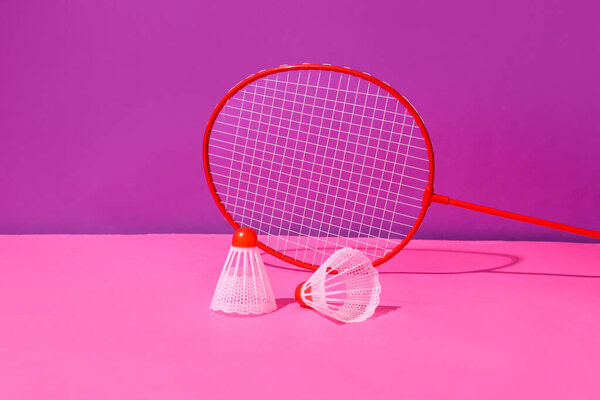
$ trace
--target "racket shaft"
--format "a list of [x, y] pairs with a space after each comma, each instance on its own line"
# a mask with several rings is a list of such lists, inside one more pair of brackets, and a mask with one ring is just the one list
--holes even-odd
[[506, 211], [496, 209], [450, 198], [442, 195], [435, 194], [431, 196], [431, 201], [442, 204], [446, 204], [493, 215], [533, 224], [559, 230], [576, 234], [600, 239], [600, 232], [559, 223]]

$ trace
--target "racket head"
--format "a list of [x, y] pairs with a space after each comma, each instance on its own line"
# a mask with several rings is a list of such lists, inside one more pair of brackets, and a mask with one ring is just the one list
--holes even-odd
[[[315, 271], [328, 256], [340, 248], [349, 246], [360, 249], [362, 245], [368, 247], [373, 246], [378, 250], [371, 253], [364, 251], [372, 261], [374, 266], [380, 265], [394, 256], [412, 239], [422, 222], [433, 195], [434, 165], [433, 150], [430, 138], [422, 119], [410, 102], [388, 84], [368, 74], [348, 68], [324, 64], [300, 64], [296, 65], [284, 65], [274, 68], [261, 71], [246, 78], [229, 90], [217, 105], [208, 122], [205, 132], [203, 146], [203, 161], [205, 174], [210, 192], [218, 208], [225, 218], [235, 230], [247, 225], [256, 231], [259, 236], [258, 247], [264, 251], [280, 259], [300, 267]], [[330, 129], [333, 124], [332, 120], [340, 124], [339, 132], [332, 129], [327, 130], [328, 139], [326, 144], [320, 144], [317, 138], [316, 147], [327, 147], [330, 143], [330, 137], [332, 133], [345, 134], [342, 130], [343, 124], [358, 125], [352, 122], [354, 117], [351, 112], [345, 111], [350, 104], [347, 100], [351, 80], [358, 83], [355, 99], [357, 102], [360, 94], [365, 94], [363, 113], [359, 128], [364, 129], [365, 109], [372, 108], [372, 115], [365, 117], [373, 129], [373, 120], [377, 121], [377, 112], [382, 110], [384, 116], [378, 120], [384, 124], [389, 111], [387, 106], [391, 99], [397, 101], [396, 108], [400, 107], [403, 111], [404, 118], [411, 121], [411, 132], [408, 144], [399, 144], [396, 149], [396, 158], [404, 156], [405, 161], [400, 176], [402, 177], [398, 196], [403, 196], [400, 192], [411, 185], [402, 185], [402, 179], [418, 179], [419, 188], [415, 187], [420, 196], [410, 196], [414, 204], [410, 204], [414, 213], [411, 217], [411, 223], [398, 222], [402, 227], [403, 232], [394, 236], [393, 231], [380, 226], [375, 229], [375, 233], [382, 233], [390, 235], [385, 240], [385, 246], [380, 246], [380, 238], [372, 234], [372, 226], [367, 226], [369, 232], [367, 233], [361, 228], [357, 230], [346, 227], [342, 229], [346, 234], [345, 240], [332, 242], [334, 236], [310, 236], [316, 231], [310, 226], [301, 226], [298, 230], [288, 229], [287, 232], [297, 234], [297, 242], [292, 241], [290, 234], [283, 241], [286, 247], [279, 246], [279, 237], [275, 246], [271, 240], [274, 236], [273, 227], [262, 219], [274, 219], [273, 215], [266, 215], [253, 209], [250, 216], [244, 215], [243, 207], [235, 203], [237, 209], [234, 213], [231, 210], [235, 197], [243, 192], [248, 196], [253, 194], [251, 187], [245, 190], [233, 189], [231, 195], [229, 192], [231, 181], [237, 181], [239, 185], [243, 181], [242, 174], [246, 174], [247, 180], [252, 181], [249, 186], [254, 186], [254, 190], [260, 190], [261, 175], [265, 171], [258, 171], [258, 179], [253, 172], [255, 165], [248, 165], [243, 162], [237, 162], [237, 167], [247, 167], [252, 171], [243, 171], [244, 168], [238, 168], [238, 172], [233, 168], [234, 160], [231, 161], [229, 174], [236, 175], [227, 177], [227, 173], [223, 174], [223, 169], [218, 172], [214, 171], [225, 166], [217, 165], [211, 159], [219, 158], [223, 159], [227, 157], [227, 150], [221, 147], [220, 154], [215, 154], [215, 148], [211, 149], [211, 139], [216, 142], [215, 135], [219, 134], [223, 140], [223, 134], [237, 137], [240, 130], [245, 131], [246, 136], [243, 140], [244, 144], [233, 143], [234, 150], [229, 150], [231, 158], [238, 158], [237, 152], [242, 149], [242, 160], [249, 155], [245, 154], [253, 150], [253, 157], [257, 151], [256, 146], [262, 141], [249, 136], [264, 133], [261, 126], [265, 126], [272, 134], [266, 139], [276, 141], [281, 138], [279, 131], [287, 131], [288, 137], [291, 132], [297, 134], [291, 141], [297, 141], [298, 137], [306, 132], [301, 131], [303, 125], [314, 128], [314, 124], [306, 121], [307, 117], [311, 122], [313, 116], [304, 112], [304, 107], [309, 99], [314, 99], [311, 109], [315, 110], [320, 107], [314, 102], [324, 100], [323, 112], [327, 112], [328, 94], [324, 99], [319, 97], [321, 75], [329, 75], [329, 84], [332, 75], [336, 75], [336, 79], [339, 85], [337, 89], [323, 86], [326, 93], [333, 91], [335, 95], [333, 101], [333, 111], [329, 108], [331, 114], [329, 119], [322, 115], [319, 132], [323, 129], [324, 121], [330, 121]], [[249, 93], [249, 89], [254, 85], [254, 99], [257, 95], [261, 97], [257, 92], [260, 84], [265, 83], [262, 104], [259, 112], [256, 103], [252, 101], [245, 105], [242, 97], [242, 106], [239, 106], [240, 93], [245, 92], [241, 95], [245, 96]], [[380, 91], [386, 99], [386, 107], [381, 110], [377, 98], [371, 108], [367, 106], [368, 99], [373, 96], [373, 87], [378, 91], [376, 97], [380, 97]], [[291, 92], [294, 96], [293, 106], [288, 107], [291, 115], [287, 121], [289, 126], [282, 126], [281, 121], [285, 121], [284, 115], [285, 109], [290, 102], [288, 96]], [[337, 108], [340, 103], [339, 94], [346, 91], [346, 95], [342, 105], [342, 118], [335, 118]], [[420, 178], [411, 177], [406, 168], [407, 164], [410, 171], [412, 167], [418, 169]], [[297, 165], [299, 161], [295, 153], [286, 162], [292, 164], [292, 168]], [[268, 116], [269, 124], [264, 121], [267, 116], [263, 111], [266, 100], [271, 100], [271, 104], [265, 104], [270, 111]], [[383, 125], [378, 134], [390, 133], [390, 147], [396, 132], [385, 132]], [[224, 112], [228, 108], [237, 110], [237, 115], [232, 116]], [[269, 86], [274, 82], [272, 93], [283, 92], [273, 96], [268, 96]], [[230, 133], [217, 130], [214, 126], [229, 127]], [[377, 201], [373, 201], [373, 196], [367, 193], [367, 197], [374, 209]], [[287, 199], [288, 193], [278, 191], [279, 183], [277, 183], [276, 196], [284, 195]], [[407, 160], [414, 162], [419, 159], [420, 168], [408, 164]], [[287, 153], [288, 149], [287, 140], [285, 145], [275, 146]], [[279, 120], [279, 126], [273, 127], [270, 123], [272, 118]], [[277, 77], [283, 74], [288, 74], [286, 81], [278, 81]], [[404, 141], [403, 130], [407, 125], [401, 124], [400, 139]], [[411, 147], [410, 142], [414, 139], [419, 139], [419, 145]], [[315, 85], [314, 76], [310, 78], [310, 72], [314, 74], [319, 73], [319, 78]], [[319, 223], [323, 223], [328, 215], [323, 211]], [[263, 154], [262, 162], [264, 163], [264, 154], [269, 150], [263, 147], [258, 152]], [[287, 90], [288, 85], [296, 86], [296, 93]], [[297, 73], [297, 82], [289, 79], [292, 73]], [[285, 175], [281, 170], [274, 173], [279, 178]], [[285, 219], [281, 217], [276, 217], [280, 224], [285, 224]], [[299, 181], [310, 181], [311, 177], [300, 177]], [[361, 82], [364, 83], [365, 93], [360, 92]], [[273, 109], [279, 109], [278, 117], [274, 117]], [[341, 87], [345, 78], [347, 82], [346, 90]], [[419, 156], [409, 155], [416, 148]], [[319, 193], [310, 190], [310, 183], [307, 192], [314, 195]], [[286, 230], [280, 226], [275, 228], [280, 233]], [[373, 150], [368, 145], [363, 143], [363, 149]], [[308, 88], [315, 89], [313, 95], [308, 94]], [[395, 169], [391, 176], [398, 177], [398, 170]], [[377, 172], [384, 176], [386, 172], [384, 168]], [[291, 212], [292, 219], [298, 218], [298, 214]], [[285, 90], [278, 89], [280, 83], [285, 85]], [[366, 239], [361, 241], [361, 234], [366, 234]], [[293, 122], [297, 123], [298, 129], [292, 127]], [[298, 96], [304, 99], [300, 102], [296, 102]], [[299, 190], [302, 185], [298, 183], [295, 190]], [[301, 251], [306, 252], [304, 256], [298, 256]], [[318, 234], [324, 233], [319, 229], [315, 229]], [[313, 249], [313, 256], [306, 255]], [[405, 148], [404, 154], [401, 154], [400, 148]], [[400, 203], [407, 205], [402, 197]], [[223, 187], [227, 187], [227, 194], [224, 193]], [[223, 179], [228, 179], [228, 183], [222, 183]], [[238, 101], [238, 107], [231, 105]], [[384, 203], [389, 204], [390, 199], [386, 199]], [[349, 236], [358, 233], [357, 238]], [[343, 114], [350, 114], [349, 121], [345, 121], [349, 117]], [[373, 158], [377, 164], [377, 154]], [[299, 162], [304, 166], [304, 158]], [[323, 177], [322, 171], [316, 175]], [[303, 222], [305, 218], [303, 214], [300, 218]], [[289, 224], [299, 224], [290, 220]], [[309, 218], [310, 222], [315, 223], [314, 219]], [[358, 149], [361, 143], [355, 143]], [[304, 88], [304, 93], [297, 93]], [[273, 170], [268, 172], [270, 178]], [[271, 204], [272, 212], [276, 210]], [[360, 133], [352, 135], [360, 137]], [[359, 200], [355, 199], [355, 207]], [[307, 153], [308, 147], [302, 152]], [[300, 168], [301, 173], [307, 172]], [[302, 111], [297, 110], [302, 105]], [[373, 191], [371, 187], [366, 192]], [[275, 82], [270, 78], [276, 77]], [[350, 175], [357, 172], [352, 170]], [[417, 132], [413, 135], [415, 127]], [[327, 191], [329, 195], [330, 184]], [[261, 196], [254, 193], [255, 197]], [[273, 185], [269, 178], [269, 184]], [[414, 202], [418, 199], [418, 205]], [[364, 212], [361, 218], [365, 218]], [[374, 240], [377, 244], [371, 244]], [[289, 184], [287, 189], [293, 185]], [[276, 104], [280, 104], [280, 109]], [[346, 138], [350, 137], [350, 132]], [[222, 145], [228, 143], [218, 143]], [[256, 207], [256, 202], [252, 205]], [[296, 201], [298, 196], [294, 197]]]

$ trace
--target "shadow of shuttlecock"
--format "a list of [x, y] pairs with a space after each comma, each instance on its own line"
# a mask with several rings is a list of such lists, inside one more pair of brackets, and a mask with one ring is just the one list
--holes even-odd
[[402, 307], [398, 306], [395, 306], [379, 305], [374, 312], [374, 314], [368, 319], [373, 319], [378, 318], [382, 316], [397, 310], [398, 309]]
[[296, 300], [292, 298], [279, 298], [275, 299], [277, 305], [277, 309], [276, 311], [280, 310], [288, 305], [296, 302]]

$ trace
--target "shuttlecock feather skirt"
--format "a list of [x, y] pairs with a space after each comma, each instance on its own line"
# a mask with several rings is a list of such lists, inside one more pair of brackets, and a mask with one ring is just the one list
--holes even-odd
[[258, 247], [249, 248], [231, 247], [220, 276], [210, 307], [214, 311], [221, 311], [226, 313], [249, 314], [262, 314], [276, 310], [276, 304], [273, 292]]

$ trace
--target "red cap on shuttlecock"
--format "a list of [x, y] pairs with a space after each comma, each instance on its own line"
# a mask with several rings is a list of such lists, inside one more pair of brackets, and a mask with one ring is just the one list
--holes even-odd
[[[302, 307], [307, 308], [311, 308], [306, 304], [302, 298], [302, 294], [303, 286], [306, 282], [301, 282], [297, 287], [295, 291], [295, 298], [300, 305]], [[308, 287], [305, 292], [306, 295], [311, 299], [310, 295], [311, 291], [310, 287]]]
[[256, 247], [257, 245], [257, 236], [256, 232], [252, 229], [247, 227], [242, 227], [235, 232], [232, 241], [232, 245], [235, 247], [245, 247], [243, 248]]

